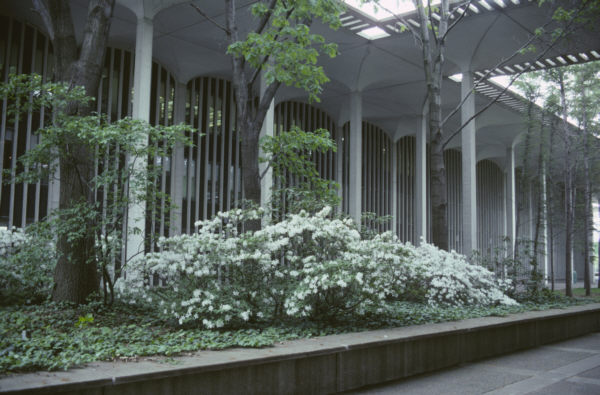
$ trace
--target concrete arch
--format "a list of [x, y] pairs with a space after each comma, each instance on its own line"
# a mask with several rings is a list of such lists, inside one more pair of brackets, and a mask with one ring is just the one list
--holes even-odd
[[495, 144], [491, 145], [486, 145], [478, 150], [476, 156], [477, 158], [477, 162], [488, 159], [495, 158], [503, 158], [506, 154], [506, 147], [501, 144]]
[[187, 0], [116, 0], [116, 3], [131, 10], [139, 18], [153, 19], [157, 14], [166, 9], [176, 5], [190, 2]]

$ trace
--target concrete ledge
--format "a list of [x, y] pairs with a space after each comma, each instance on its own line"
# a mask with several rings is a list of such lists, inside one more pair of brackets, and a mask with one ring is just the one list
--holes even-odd
[[258, 349], [232, 349], [221, 351], [200, 351], [191, 356], [176, 358], [176, 364], [167, 362], [164, 358], [145, 358], [138, 362], [101, 362], [89, 364], [84, 368], [63, 372], [43, 372], [16, 375], [0, 378], [0, 393], [123, 394], [244, 394], [332, 393], [403, 378], [493, 356], [516, 351], [600, 331], [600, 303], [565, 309], [523, 313], [504, 317], [489, 317], [444, 323], [330, 336], [288, 342], [270, 348]]

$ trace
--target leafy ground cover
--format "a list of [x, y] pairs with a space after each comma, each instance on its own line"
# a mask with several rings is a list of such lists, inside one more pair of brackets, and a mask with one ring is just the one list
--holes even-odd
[[[573, 291], [574, 296], [585, 296], [585, 288], [574, 288]], [[592, 285], [591, 291], [592, 297], [595, 297], [600, 298], [600, 288], [594, 288]]]
[[537, 303], [524, 302], [519, 305], [488, 307], [437, 307], [414, 303], [401, 302], [393, 304], [387, 319], [370, 320], [366, 317], [360, 321], [331, 323], [327, 324], [296, 320], [292, 320], [276, 325], [261, 323], [242, 329], [210, 330], [178, 326], [173, 322], [165, 322], [150, 311], [118, 303], [109, 310], [99, 303], [77, 307], [64, 304], [47, 303], [29, 306], [9, 306], [0, 308], [0, 374], [40, 370], [59, 370], [79, 366], [88, 362], [104, 360], [134, 360], [139, 357], [155, 355], [172, 356], [207, 349], [217, 350], [232, 347], [266, 347], [287, 340], [373, 329], [441, 322], [488, 316], [501, 316], [531, 310], [544, 310], [600, 301], [600, 295], [593, 298], [578, 298], [568, 299], [557, 295]]

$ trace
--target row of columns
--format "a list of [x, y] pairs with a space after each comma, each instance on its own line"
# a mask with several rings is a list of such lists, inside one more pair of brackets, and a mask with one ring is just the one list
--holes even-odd
[[[465, 125], [461, 132], [462, 182], [462, 221], [463, 225], [462, 234], [462, 243], [463, 251], [467, 254], [477, 249], [477, 175], [476, 137], [475, 108], [474, 77], [472, 72], [466, 72], [462, 74], [461, 89], [461, 98], [464, 102], [461, 108], [461, 123]], [[350, 160], [349, 202], [349, 215], [360, 224], [361, 204], [362, 135], [361, 131], [362, 115], [362, 105], [360, 92], [353, 92], [350, 96], [350, 152], [342, 154], [349, 156]], [[417, 240], [428, 240], [428, 235], [427, 148], [427, 134], [428, 103], [424, 102], [423, 107], [421, 127], [416, 132], [416, 148], [415, 223]], [[506, 159], [506, 234], [510, 238], [509, 253], [514, 250], [516, 231], [516, 207], [515, 154], [514, 145], [507, 147]], [[393, 167], [393, 183], [396, 184], [396, 158], [394, 154]], [[398, 199], [395, 185], [393, 185], [393, 203]], [[394, 203], [391, 216], [396, 217], [398, 211]], [[394, 221], [394, 231], [396, 231], [396, 221]]]
[[[475, 95], [471, 93], [474, 89], [472, 72], [465, 72], [463, 76], [461, 86], [461, 98], [465, 98], [461, 110], [461, 121], [466, 124], [461, 132], [463, 199], [462, 203], [463, 227], [463, 250], [466, 254], [477, 249], [477, 230], [476, 173], [476, 126], [474, 120], [469, 121], [475, 113]], [[351, 159], [350, 164], [349, 203], [349, 214], [356, 222], [360, 224], [361, 208], [362, 132], [362, 104], [360, 92], [353, 92], [350, 96], [350, 150], [348, 154]], [[428, 103], [424, 102], [423, 109], [421, 127], [416, 134], [416, 184], [415, 189], [416, 211], [416, 235], [418, 240], [427, 240], [428, 218], [427, 186], [427, 131]], [[397, 162], [393, 161], [393, 172]], [[396, 211], [394, 203], [393, 216]], [[393, 179], [396, 183], [395, 171]], [[512, 195], [514, 200], [514, 189]]]
[[[476, 154], [476, 128], [475, 121], [471, 119], [461, 131], [463, 199], [462, 203], [463, 227], [463, 252], [468, 253], [477, 249]], [[153, 20], [145, 16], [139, 16], [137, 25], [135, 59], [133, 103], [133, 118], [149, 122], [150, 100], [153, 34]], [[353, 92], [350, 96], [350, 136], [349, 152], [338, 155], [338, 180], [341, 180], [341, 157], [346, 154], [350, 158], [349, 165], [349, 214], [357, 223], [361, 223], [362, 153], [362, 100], [360, 92]], [[427, 240], [428, 218], [427, 189], [427, 102], [423, 106], [421, 127], [416, 133], [416, 183], [415, 187], [416, 213], [416, 234], [418, 240]], [[511, 145], [507, 151], [507, 233], [514, 246], [515, 224], [515, 162], [514, 149]], [[180, 208], [182, 199], [184, 164], [183, 146], [176, 146], [173, 158], [173, 171], [171, 190], [175, 204]], [[461, 111], [461, 119], [463, 123], [470, 119], [475, 113], [475, 95], [471, 93], [473, 89], [473, 73], [464, 72], [461, 84], [461, 97], [465, 99]], [[144, 229], [145, 221], [145, 203], [137, 202], [129, 207], [127, 229]], [[144, 239], [143, 232], [128, 232], [126, 244], [127, 260], [144, 251]], [[176, 87], [175, 123], [183, 122], [185, 117], [185, 97], [186, 85], [179, 83]], [[263, 124], [261, 135], [273, 135], [273, 102]], [[268, 172], [261, 182], [263, 203], [267, 202], [271, 192], [272, 177]], [[181, 208], [172, 211], [170, 233], [177, 234], [181, 232], [178, 219], [181, 215]], [[138, 167], [146, 166], [144, 161], [136, 161]], [[261, 95], [266, 87], [261, 84]], [[395, 203], [392, 214], [397, 214]], [[396, 166], [396, 160], [393, 160], [393, 170]], [[139, 144], [148, 144], [144, 140]], [[338, 140], [338, 148], [342, 146]], [[393, 176], [394, 183], [397, 177]]]

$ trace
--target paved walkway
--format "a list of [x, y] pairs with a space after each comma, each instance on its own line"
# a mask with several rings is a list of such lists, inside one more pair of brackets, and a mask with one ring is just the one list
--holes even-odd
[[600, 332], [586, 336], [525, 351], [485, 360], [475, 363], [465, 364], [455, 368], [383, 385], [370, 387], [361, 391], [348, 392], [348, 394], [442, 394], [446, 395], [455, 394], [465, 395], [474, 394], [512, 395], [521, 394], [565, 395], [570, 394], [600, 395]]

